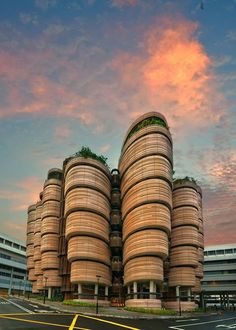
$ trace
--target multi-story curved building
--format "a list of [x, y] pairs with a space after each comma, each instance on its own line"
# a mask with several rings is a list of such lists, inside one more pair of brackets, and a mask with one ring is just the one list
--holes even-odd
[[78, 298], [83, 299], [94, 299], [98, 294], [98, 286], [100, 291], [100, 297], [105, 297], [108, 301], [108, 289], [111, 284], [110, 251], [109, 244], [109, 234], [110, 198], [111, 190], [110, 173], [107, 167], [97, 160], [91, 158], [75, 157], [68, 161], [65, 167], [64, 174], [64, 197], [65, 201], [64, 216], [66, 221], [65, 236], [68, 242], [68, 259], [71, 264], [71, 272], [70, 279], [72, 284], [76, 284], [78, 291]]
[[[198, 264], [198, 232], [199, 228], [198, 211], [199, 213], [198, 204], [198, 188], [196, 184], [189, 179], [179, 179], [174, 182], [173, 191], [173, 200], [172, 223], [171, 237], [170, 260], [170, 268], [168, 278], [168, 284], [170, 289], [170, 293], [177, 298], [173, 301], [169, 301], [166, 305], [167, 308], [171, 308], [178, 309], [179, 301], [182, 297], [182, 309], [195, 309], [195, 303], [191, 299], [191, 290], [195, 285], [195, 275]], [[173, 292], [172, 287], [175, 292]]]
[[165, 116], [157, 112], [149, 112], [135, 120], [128, 130], [123, 143], [118, 168], [110, 171], [103, 156], [98, 156], [85, 147], [64, 161], [62, 169], [50, 169], [39, 203], [28, 208], [27, 249], [29, 278], [33, 283], [34, 293], [47, 289], [49, 297], [56, 292], [61, 291], [65, 298], [93, 301], [98, 299], [100, 304], [106, 305], [110, 303], [117, 306], [124, 303], [128, 306], [135, 306], [178, 309], [180, 298], [182, 310], [195, 308], [192, 298], [201, 292], [201, 281], [203, 274], [203, 238], [202, 191], [193, 180], [187, 178], [173, 182], [173, 170], [172, 139]]
[[119, 165], [119, 169], [121, 177], [121, 188], [123, 231], [123, 245], [124, 284], [127, 288], [128, 296], [126, 301], [126, 305], [131, 306], [144, 306], [161, 307], [160, 295], [163, 281], [163, 261], [168, 257], [168, 243], [171, 227], [172, 191], [172, 140], [165, 117], [157, 112], [150, 112], [140, 117], [132, 124], [127, 133], [123, 145]]
[[43, 192], [43, 199], [42, 201], [43, 205], [42, 209], [41, 240], [41, 267], [43, 271], [43, 287], [48, 289], [48, 294], [49, 298], [51, 297], [53, 288], [61, 287], [61, 278], [59, 275], [59, 259], [58, 255], [59, 237], [59, 222], [61, 203], [62, 177], [62, 169], [52, 168], [54, 169], [49, 170], [47, 179], [45, 182]]

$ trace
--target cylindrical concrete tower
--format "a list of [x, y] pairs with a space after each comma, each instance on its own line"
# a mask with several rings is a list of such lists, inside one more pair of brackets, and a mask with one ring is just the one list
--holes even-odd
[[48, 297], [51, 298], [52, 294], [52, 288], [59, 287], [61, 286], [61, 278], [59, 275], [59, 260], [58, 256], [59, 234], [59, 227], [60, 207], [62, 183], [61, 184], [62, 176], [62, 170], [60, 169], [54, 168], [48, 171], [48, 178], [45, 182], [44, 186], [43, 195], [42, 223], [41, 228], [41, 265], [43, 272], [43, 284], [48, 290]]
[[[36, 203], [36, 217], [34, 229], [34, 258], [35, 272], [34, 272], [37, 279], [36, 289], [39, 291], [43, 290], [43, 272], [41, 266], [41, 222], [42, 206], [42, 202], [40, 199], [40, 201]], [[42, 200], [42, 193], [40, 193], [40, 196]]]
[[201, 291], [201, 281], [203, 277], [203, 273], [204, 253], [204, 235], [203, 224], [202, 205], [202, 192], [201, 188], [197, 185], [198, 197], [198, 222], [199, 226], [198, 235], [198, 264], [195, 275], [196, 276], [195, 281], [195, 285], [192, 289], [193, 294], [194, 293], [200, 293]]
[[162, 290], [163, 274], [163, 261], [168, 257], [168, 238], [170, 234], [171, 224], [170, 220], [172, 207], [172, 140], [165, 117], [159, 113], [155, 112], [150, 112], [138, 118], [131, 126], [128, 131], [123, 144], [119, 165], [119, 169], [121, 177], [121, 188], [123, 231], [123, 245], [124, 284], [127, 288], [127, 293], [126, 306], [138, 306], [161, 307], [159, 296]]
[[109, 241], [109, 226], [110, 204], [111, 185], [110, 180], [110, 173], [107, 167], [99, 161], [91, 158], [76, 157], [69, 160], [65, 166], [64, 175], [64, 192], [65, 204], [64, 215], [66, 219], [66, 226], [65, 235], [68, 242], [68, 259], [71, 264], [71, 283], [78, 285], [78, 299], [95, 299], [99, 293], [99, 299], [103, 296], [108, 296], [108, 288], [111, 284], [110, 254]]
[[[28, 211], [27, 230], [27, 239], [26, 243], [27, 249], [26, 247], [27, 264], [28, 276], [28, 280], [34, 283], [36, 282], [35, 270], [34, 257], [34, 231], [36, 215], [36, 204], [29, 206]], [[38, 292], [36, 288], [36, 283], [33, 287], [35, 293]]]
[[186, 300], [181, 303], [184, 310], [193, 309], [196, 307], [194, 302], [191, 301], [191, 288], [193, 288], [195, 284], [195, 270], [198, 265], [198, 198], [197, 185], [189, 179], [179, 179], [174, 182], [173, 193], [172, 229], [171, 236], [170, 264], [169, 279], [169, 286], [172, 290], [176, 300], [167, 304], [165, 307], [179, 309], [179, 299]]

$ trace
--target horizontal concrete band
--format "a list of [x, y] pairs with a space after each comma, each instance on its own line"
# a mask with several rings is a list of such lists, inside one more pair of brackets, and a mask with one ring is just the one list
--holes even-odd
[[67, 173], [65, 180], [64, 192], [66, 196], [68, 190], [73, 186], [77, 184], [77, 185], [82, 186], [84, 185], [89, 186], [95, 188], [105, 194], [110, 200], [111, 186], [110, 178], [106, 175], [100, 170], [96, 168], [89, 166], [83, 165], [85, 166], [75, 166], [70, 169]]
[[65, 178], [69, 170], [75, 166], [88, 166], [93, 167], [104, 173], [109, 179], [109, 181], [111, 176], [108, 169], [105, 165], [98, 161], [91, 158], [77, 157], [70, 160], [69, 161], [65, 167], [64, 172], [64, 176]]
[[171, 213], [169, 209], [166, 205], [157, 203], [150, 203], [146, 204], [143, 204], [129, 212], [125, 219], [124, 219], [122, 228], [123, 230], [123, 240], [124, 240], [133, 233], [141, 230], [148, 229], [159, 229], [165, 231], [169, 236], [171, 228]]
[[146, 281], [153, 280], [157, 282], [162, 282], [163, 280], [163, 261], [160, 257], [152, 256], [140, 256], [134, 258], [130, 260], [125, 264], [124, 271], [124, 285], [129, 285], [129, 283], [142, 281]]
[[109, 222], [102, 216], [95, 213], [84, 211], [79, 211], [71, 213], [67, 216], [66, 221], [65, 236], [67, 240], [74, 236], [88, 236], [97, 237], [107, 242], [109, 241], [109, 233], [110, 229]]
[[[162, 135], [166, 138], [167, 138], [169, 142], [171, 145], [172, 147], [173, 141], [172, 143], [172, 138], [170, 133], [166, 128], [159, 125], [152, 124], [154, 125], [145, 126], [147, 127], [142, 128], [136, 132], [129, 138], [128, 139], [126, 138], [123, 143], [122, 146], [121, 155], [123, 155], [128, 148], [135, 142], [142, 137], [143, 137], [150, 134], [157, 134]], [[128, 137], [129, 133], [129, 131], [127, 134]]]
[[158, 256], [165, 260], [168, 255], [168, 235], [164, 232], [159, 230], [147, 229], [133, 234], [129, 237], [127, 239], [124, 244], [123, 249], [123, 262], [125, 265], [127, 261], [133, 258], [140, 256], [150, 255], [154, 256]]
[[57, 234], [45, 234], [42, 236], [41, 243], [41, 252], [50, 251], [58, 251], [59, 245], [59, 235]]
[[78, 237], [73, 237], [69, 239], [68, 246], [68, 258], [69, 262], [71, 262], [77, 260], [82, 260], [82, 259], [99, 261], [110, 266], [110, 252], [109, 245], [105, 242], [102, 240], [93, 237], [77, 236]]
[[165, 153], [161, 152], [150, 152], [147, 154], [145, 154], [135, 158], [132, 162], [130, 161], [127, 165], [127, 162], [123, 160], [121, 161], [126, 163], [125, 169], [123, 171], [121, 175], [121, 181], [124, 174], [125, 176], [125, 174], [129, 168], [135, 164], [135, 163], [144, 159], [147, 157], [156, 156], [160, 156], [164, 158], [169, 162], [171, 167], [173, 167], [173, 163], [172, 161]]
[[181, 206], [172, 210], [172, 228], [173, 228], [184, 225], [191, 225], [197, 227], [195, 228], [199, 228], [198, 211], [195, 207], [196, 206]]
[[177, 246], [179, 247], [175, 247], [171, 248], [170, 255], [170, 267], [183, 266], [188, 266], [195, 267], [195, 269], [198, 265], [198, 251], [197, 247], [187, 246]]
[[48, 269], [44, 270], [44, 278], [47, 277], [47, 282], [45, 279], [43, 282], [44, 286], [49, 287], [61, 287], [62, 285], [62, 279], [60, 275], [59, 277], [59, 273], [58, 269]]
[[171, 207], [168, 203], [163, 200], [157, 199], [152, 199], [154, 200], [150, 200], [142, 202], [141, 202], [138, 204], [137, 204], [131, 208], [126, 213], [123, 217], [123, 221], [125, 221], [126, 218], [130, 212], [141, 206], [151, 204], [158, 204], [166, 206], [171, 212]]
[[121, 203], [125, 197], [130, 190], [138, 184], [142, 182], [145, 182], [146, 180], [157, 179], [165, 181], [170, 187], [172, 190], [172, 184], [170, 180], [163, 176], [157, 175], [152, 175], [148, 176], [144, 178], [138, 180], [127, 188], [123, 193], [121, 197]]
[[195, 284], [195, 269], [192, 267], [188, 267], [184, 266], [182, 267], [174, 267], [170, 269], [168, 280], [168, 283], [170, 287], [183, 286], [189, 287], [193, 287]]
[[59, 231], [60, 221], [58, 217], [53, 217], [47, 216], [49, 217], [45, 217], [42, 221], [41, 228], [41, 236], [45, 235], [46, 234], [59, 234]]
[[99, 280], [99, 284], [111, 286], [111, 276], [110, 267], [97, 261], [87, 260], [75, 260], [77, 261], [72, 261], [71, 266], [71, 272], [70, 279], [72, 283], [87, 283], [91, 284], [92, 283], [97, 284], [98, 281], [97, 276], [98, 275], [100, 276]]
[[44, 189], [50, 185], [51, 186], [57, 186], [61, 188], [62, 186], [62, 181], [57, 179], [47, 179], [44, 184]]
[[102, 214], [107, 218], [109, 219], [110, 211], [110, 204], [108, 199], [102, 194], [98, 192], [93, 189], [87, 188], [75, 188], [68, 193], [65, 200], [65, 207], [64, 211], [65, 215], [68, 215], [68, 211], [70, 211], [75, 208], [86, 207], [91, 209], [92, 210], [97, 211], [101, 214]]
[[72, 185], [70, 185], [70, 187], [66, 190], [65, 194], [65, 198], [67, 197], [68, 193], [72, 191], [77, 188], [88, 188], [95, 191], [100, 193], [101, 194], [110, 202], [110, 196], [108, 196], [105, 192], [94, 185], [90, 184], [85, 184], [87, 183], [82, 184], [80, 183], [76, 183]]

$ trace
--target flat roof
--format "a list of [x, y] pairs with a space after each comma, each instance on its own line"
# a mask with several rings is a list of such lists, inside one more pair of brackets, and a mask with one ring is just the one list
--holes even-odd
[[8, 235], [4, 233], [0, 232], [0, 237], [6, 240], [8, 240], [12, 242], [20, 245], [26, 247], [26, 246], [25, 242], [19, 240]]
[[228, 249], [236, 248], [236, 243], [230, 243], [232, 244], [227, 244], [213, 245], [205, 246], [204, 249], [206, 251], [218, 250], [222, 250], [223, 248], [223, 250]]

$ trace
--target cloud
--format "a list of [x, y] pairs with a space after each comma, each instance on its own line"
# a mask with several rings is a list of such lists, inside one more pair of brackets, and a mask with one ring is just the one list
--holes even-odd
[[138, 1], [139, 0], [111, 0], [111, 6], [116, 7], [132, 6], [136, 5]]
[[20, 21], [24, 24], [30, 24], [37, 25], [38, 23], [38, 16], [36, 14], [30, 13], [20, 13], [19, 15]]
[[26, 211], [29, 205], [34, 203], [38, 201], [39, 199], [39, 194], [42, 190], [43, 186], [43, 182], [38, 179], [37, 177], [31, 176], [32, 177], [27, 177], [19, 181], [9, 183], [9, 188], [4, 189], [0, 189], [0, 200], [5, 200], [10, 202], [11, 209], [14, 211]]
[[72, 131], [68, 126], [64, 125], [65, 126], [59, 126], [55, 127], [54, 132], [54, 137], [57, 139], [64, 139], [69, 137], [72, 133]]
[[102, 146], [99, 148], [99, 151], [102, 153], [107, 153], [107, 152], [111, 147], [111, 145], [110, 144], [106, 144]]
[[57, 4], [57, 0], [35, 0], [35, 6], [41, 9], [42, 10], [46, 11], [47, 10], [50, 8], [52, 8], [56, 6]]
[[231, 30], [230, 32], [229, 30], [226, 36], [226, 38], [230, 41], [236, 41], [236, 30]]
[[143, 113], [143, 109], [152, 110], [157, 110], [166, 114], [171, 127], [177, 129], [179, 125], [181, 128], [186, 127], [192, 128], [207, 127], [218, 122], [225, 110], [223, 106], [223, 97], [219, 90], [216, 77], [213, 71], [213, 62], [197, 38], [198, 24], [181, 17], [158, 17], [153, 25], [148, 29], [142, 43], [142, 53], [135, 54], [124, 52], [119, 54], [113, 61], [113, 68], [119, 73], [122, 92], [126, 94], [130, 92], [131, 98], [129, 109], [130, 118], [134, 118], [139, 114]]

